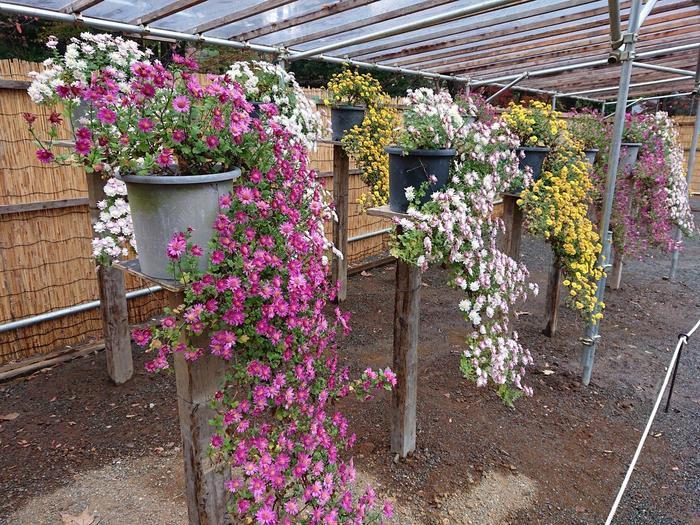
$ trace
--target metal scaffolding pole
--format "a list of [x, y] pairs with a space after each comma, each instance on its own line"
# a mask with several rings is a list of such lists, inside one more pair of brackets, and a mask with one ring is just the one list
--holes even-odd
[[[598, 263], [602, 266], [608, 265], [609, 259], [611, 234], [609, 232], [622, 139], [625, 122], [626, 108], [633, 64], [636, 33], [641, 7], [641, 0], [633, 0], [630, 13], [629, 26], [630, 30], [622, 37], [625, 44], [625, 51], [619, 56], [622, 63], [616, 108], [609, 157], [609, 161], [599, 233], [604, 248]], [[600, 324], [597, 320], [591, 319], [587, 324], [582, 342], [584, 346], [582, 355], [583, 375], [582, 381], [585, 386], [590, 383]], [[597, 284], [596, 298], [600, 301], [604, 299], [605, 283], [605, 276]]]
[[[695, 120], [693, 133], [690, 148], [688, 155], [687, 173], [686, 178], [688, 189], [690, 188], [695, 167], [696, 153], [700, 131], [700, 50], [698, 56], [698, 64], [696, 68], [694, 99]], [[676, 228], [674, 236], [676, 247], [672, 253], [671, 267], [669, 274], [669, 280], [675, 279], [678, 267], [680, 253], [678, 246], [682, 238], [682, 231], [678, 228]]]
[[695, 77], [696, 73], [692, 71], [653, 64], [649, 64], [635, 61], [633, 65], [636, 67], [652, 70], [659, 71], [667, 72], [679, 75], [684, 75], [690, 77]]
[[527, 72], [521, 75], [500, 89], [495, 93], [486, 99], [486, 102], [489, 102], [497, 97], [502, 93], [506, 91], [510, 88], [514, 86], [522, 80], [527, 78], [528, 76]]

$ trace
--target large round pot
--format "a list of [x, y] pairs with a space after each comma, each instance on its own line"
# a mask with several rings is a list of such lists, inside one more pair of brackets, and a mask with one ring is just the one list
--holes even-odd
[[599, 149], [585, 149], [584, 152], [587, 162], [592, 166], [594, 165]]
[[446, 185], [449, 178], [451, 163], [457, 151], [453, 149], [419, 150], [405, 151], [401, 148], [395, 147], [388, 147], [384, 149], [389, 155], [389, 184], [390, 188], [389, 203], [391, 211], [402, 213], [406, 212], [409, 204], [404, 191], [408, 187], [412, 187], [418, 190], [423, 183], [428, 182], [430, 175], [434, 175], [437, 180], [435, 184], [430, 184], [427, 193], [418, 202], [423, 204], [430, 200], [432, 193], [441, 189]]
[[365, 112], [365, 108], [360, 106], [332, 106], [331, 110], [332, 140], [336, 141], [340, 141], [343, 137], [345, 133], [356, 125], [361, 125], [364, 119]]
[[228, 172], [216, 174], [189, 176], [150, 176], [126, 175], [117, 177], [126, 183], [141, 271], [148, 276], [159, 279], [171, 279], [175, 277], [168, 270], [169, 259], [166, 252], [167, 245], [174, 233], [186, 231], [189, 227], [194, 228], [189, 242], [199, 246], [204, 252], [204, 256], [200, 257], [199, 268], [204, 271], [207, 266], [209, 253], [208, 244], [213, 236], [213, 224], [219, 212], [219, 198], [232, 191], [232, 181], [240, 175], [239, 168]]
[[[539, 147], [520, 147], [516, 149], [519, 160], [519, 170], [523, 171], [527, 167], [531, 167], [533, 181], [536, 181], [540, 178], [544, 161], [547, 154], [550, 150], [549, 148]], [[521, 157], [521, 152], [523, 152], [525, 156]]]
[[642, 145], [641, 143], [626, 143], [622, 142], [620, 152], [619, 169], [624, 171], [633, 166], [636, 162], [639, 151]]

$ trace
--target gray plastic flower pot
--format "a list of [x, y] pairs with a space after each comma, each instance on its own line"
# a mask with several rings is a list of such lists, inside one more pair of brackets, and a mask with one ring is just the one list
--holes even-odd
[[[519, 159], [519, 168], [522, 172], [528, 166], [531, 168], [532, 172], [533, 181], [537, 181], [540, 178], [544, 161], [547, 154], [550, 150], [549, 148], [537, 147], [520, 147], [516, 149]], [[522, 152], [526, 153], [524, 157], [520, 159], [520, 153]]]
[[412, 187], [418, 190], [422, 184], [428, 181], [430, 175], [434, 175], [438, 181], [434, 184], [430, 184], [427, 193], [418, 202], [423, 204], [430, 200], [432, 193], [441, 189], [446, 185], [449, 178], [450, 168], [457, 151], [453, 149], [419, 150], [405, 151], [401, 148], [395, 147], [388, 147], [384, 149], [389, 155], [389, 194], [389, 205], [391, 210], [395, 212], [406, 212], [409, 204], [404, 192], [407, 187]]
[[225, 173], [190, 176], [150, 176], [126, 175], [117, 177], [126, 183], [140, 265], [142, 272], [156, 279], [172, 279], [173, 275], [168, 270], [169, 259], [166, 252], [167, 245], [174, 233], [186, 231], [188, 227], [193, 228], [191, 242], [199, 246], [205, 252], [199, 262], [200, 270], [206, 270], [209, 252], [208, 244], [214, 234], [213, 223], [219, 212], [219, 198], [232, 191], [233, 180], [240, 176], [240, 170], [236, 169]]
[[584, 152], [586, 159], [589, 164], [594, 165], [599, 149], [585, 149]]
[[365, 111], [365, 107], [355, 106], [332, 106], [331, 110], [332, 140], [336, 141], [340, 141], [346, 132], [356, 125], [361, 125], [364, 119]]
[[624, 171], [632, 167], [636, 162], [638, 155], [640, 149], [642, 145], [641, 143], [624, 143], [624, 141], [621, 145], [619, 165], [619, 169]]

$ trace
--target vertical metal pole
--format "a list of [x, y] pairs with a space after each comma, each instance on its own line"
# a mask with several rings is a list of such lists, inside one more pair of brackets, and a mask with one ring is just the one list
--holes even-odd
[[[641, 0], [633, 0], [629, 18], [628, 31], [623, 38], [625, 45], [620, 56], [622, 63], [613, 129], [609, 155], [609, 164], [599, 230], [600, 239], [604, 242], [599, 265], [608, 265], [612, 235], [609, 231], [622, 139], [625, 122], [625, 116], [634, 57], [635, 40], [634, 36], [637, 30], [641, 6]], [[584, 385], [588, 385], [591, 378], [600, 322], [593, 319], [587, 323], [585, 334], [582, 340], [584, 346], [582, 355], [583, 375], [582, 381]], [[605, 287], [605, 276], [597, 284], [596, 299], [603, 301]]]
[[557, 96], [555, 95], [553, 95], [552, 98], [552, 111], [556, 111]]
[[[589, 321], [586, 326], [585, 334], [581, 341], [584, 346], [584, 350], [582, 354], [581, 360], [583, 368], [583, 384], [588, 385], [591, 377], [596, 348], [597, 344], [600, 321], [595, 322]], [[601, 262], [607, 274], [607, 272], [611, 266], [609, 263], [611, 257], [612, 247], [612, 231], [609, 230], [604, 238], [603, 247], [601, 255]], [[606, 275], [599, 281], [596, 293], [596, 300], [602, 301], [605, 288]], [[597, 313], [601, 309], [596, 309], [593, 313]]]
[[[688, 155], [688, 159], [686, 179], [689, 192], [694, 173], [696, 154], [700, 129], [700, 50], [698, 53], [698, 61], [696, 69], [694, 96], [694, 102], [691, 106], [691, 115], [694, 107], [695, 117], [694, 128]], [[669, 279], [674, 280], [677, 272], [680, 253], [679, 249], [676, 247], [672, 253], [671, 267], [669, 274]], [[680, 229], [676, 227], [674, 239], [677, 246], [682, 238], [682, 233]]]

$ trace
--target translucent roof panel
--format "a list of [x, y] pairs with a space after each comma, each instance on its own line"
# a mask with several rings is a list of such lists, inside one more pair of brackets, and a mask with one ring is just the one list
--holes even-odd
[[135, 20], [146, 14], [171, 4], [173, 0], [143, 0], [136, 2], [125, 0], [104, 0], [87, 9], [83, 14], [94, 17], [120, 21], [130, 21]]
[[28, 5], [32, 7], [43, 8], [51, 10], [60, 10], [65, 7], [71, 3], [67, 0], [33, 0], [32, 2], [28, 2], [15, 0], [7, 0], [7, 3], [18, 5]]
[[234, 3], [229, 0], [210, 0], [186, 9], [181, 10], [176, 13], [157, 21], [153, 25], [160, 28], [178, 31], [189, 32], [200, 25], [230, 13], [236, 12], [250, 8], [260, 3], [260, 0], [238, 0]]
[[412, 0], [379, 0], [372, 3], [323, 18], [319, 20], [299, 25], [261, 37], [252, 40], [252, 42], [269, 45], [279, 45], [296, 38], [360, 23], [364, 20], [395, 12], [394, 18], [378, 23], [367, 25], [352, 31], [347, 31], [325, 38], [316, 39], [311, 42], [293, 46], [299, 50], [306, 50], [339, 40], [388, 28], [434, 15], [479, 3], [482, 0], [460, 0], [445, 2], [441, 6], [421, 10], [415, 13], [399, 16], [395, 16], [401, 13], [406, 13], [410, 7], [422, 5], [426, 2]]

